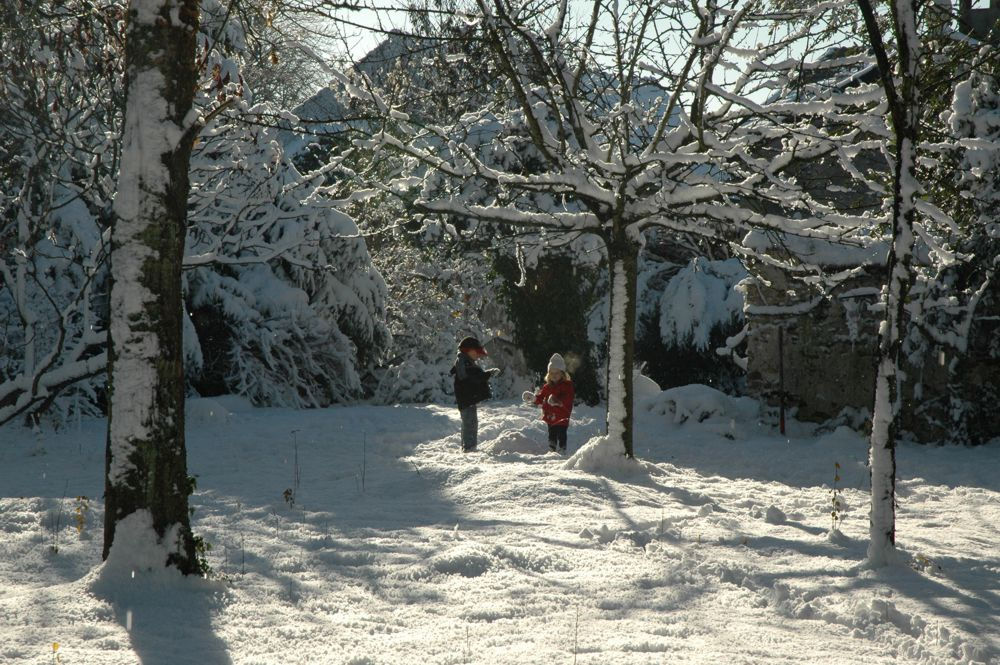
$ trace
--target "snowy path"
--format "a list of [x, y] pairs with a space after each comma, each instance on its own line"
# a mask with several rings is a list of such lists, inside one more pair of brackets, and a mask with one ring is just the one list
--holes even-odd
[[[455, 409], [429, 406], [347, 407], [309, 412], [237, 410], [223, 417], [205, 401], [190, 410], [190, 468], [199, 476], [194, 529], [214, 545], [208, 560], [225, 582], [142, 580], [95, 587], [100, 550], [99, 501], [90, 498], [82, 537], [75, 529], [76, 495], [99, 496], [103, 443], [102, 423], [85, 424], [78, 433], [46, 437], [45, 454], [29, 455], [39, 443], [13, 430], [3, 430], [0, 524], [5, 537], [0, 548], [0, 663], [52, 663], [54, 641], [64, 664], [184, 663], [386, 665], [456, 664], [897, 663], [1000, 662], [1000, 556], [996, 554], [999, 484], [987, 471], [996, 468], [1000, 452], [994, 448], [947, 450], [909, 446], [900, 451], [900, 543], [922, 570], [904, 566], [875, 572], [863, 568], [867, 528], [863, 440], [846, 431], [781, 439], [738, 410], [695, 424], [675, 425], [663, 415], [643, 414], [637, 451], [654, 465], [647, 474], [595, 474], [565, 469], [565, 459], [545, 451], [543, 428], [532, 409], [493, 403], [480, 411], [481, 453], [459, 454]], [[828, 536], [833, 461], [841, 463], [846, 510], [840, 539]], [[600, 410], [580, 408], [570, 432], [571, 453], [599, 430]], [[296, 489], [294, 506], [282, 498], [285, 489]]]

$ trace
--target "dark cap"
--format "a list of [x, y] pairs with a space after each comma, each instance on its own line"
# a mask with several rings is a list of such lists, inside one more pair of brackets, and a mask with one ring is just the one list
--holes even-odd
[[462, 339], [459, 345], [459, 351], [463, 351], [475, 350], [484, 355], [489, 355], [480, 343], [477, 338], [469, 336]]

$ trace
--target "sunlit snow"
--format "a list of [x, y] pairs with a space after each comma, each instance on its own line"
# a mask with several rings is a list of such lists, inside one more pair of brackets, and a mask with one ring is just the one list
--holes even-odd
[[[384, 665], [438, 664], [887, 663], [996, 663], [1000, 657], [1000, 557], [997, 553], [1000, 448], [900, 446], [898, 536], [904, 565], [876, 570], [865, 569], [868, 528], [867, 441], [846, 429], [818, 433], [792, 420], [786, 437], [777, 435], [776, 420], [749, 400], [729, 398], [703, 385], [661, 392], [640, 380], [635, 444], [638, 462], [602, 444], [603, 408], [574, 408], [568, 458], [547, 451], [546, 432], [533, 407], [490, 401], [480, 407], [480, 453], [461, 454], [457, 410], [448, 406], [359, 406], [300, 411], [252, 409], [231, 398], [188, 402], [189, 470], [198, 476], [193, 529], [211, 543], [212, 579], [199, 580], [147, 569], [159, 546], [143, 536], [105, 565], [100, 562], [105, 423], [94, 420], [62, 433], [2, 428], [0, 522], [0, 663], [88, 664], [181, 663]], [[833, 491], [842, 502], [840, 529], [831, 532]]]

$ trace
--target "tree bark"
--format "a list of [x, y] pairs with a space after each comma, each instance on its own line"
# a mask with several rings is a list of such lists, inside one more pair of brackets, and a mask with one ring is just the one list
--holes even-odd
[[870, 0], [858, 0], [880, 71], [886, 93], [896, 148], [893, 179], [892, 232], [893, 244], [888, 256], [885, 295], [886, 314], [881, 327], [877, 361], [877, 374], [870, 451], [871, 493], [869, 564], [877, 568], [892, 562], [895, 550], [895, 511], [896, 445], [901, 407], [900, 388], [901, 377], [900, 364], [905, 325], [905, 305], [914, 277], [911, 265], [914, 242], [915, 198], [917, 194], [916, 161], [919, 95], [917, 85], [919, 74], [919, 46], [916, 35], [917, 2], [913, 0], [894, 0], [891, 4], [893, 24], [899, 61], [898, 89]]
[[633, 374], [635, 341], [637, 272], [639, 248], [637, 244], [628, 239], [624, 231], [617, 231], [607, 243], [611, 285], [608, 343], [609, 347], [607, 382], [608, 388], [607, 433], [610, 439], [620, 438], [626, 458], [634, 458], [633, 433]]
[[148, 511], [157, 537], [168, 552], [164, 565], [173, 565], [186, 574], [200, 572], [190, 525], [188, 498], [192, 488], [187, 473], [184, 431], [184, 398], [181, 275], [189, 187], [188, 172], [191, 142], [185, 137], [197, 81], [195, 50], [199, 17], [197, 0], [131, 0], [126, 33], [126, 102], [122, 157], [111, 239], [111, 270], [112, 278], [109, 344], [110, 402], [106, 462], [104, 557], [108, 556], [114, 544], [116, 525], [133, 512]]

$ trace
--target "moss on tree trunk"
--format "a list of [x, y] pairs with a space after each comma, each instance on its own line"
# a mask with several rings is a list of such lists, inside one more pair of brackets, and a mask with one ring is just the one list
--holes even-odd
[[[176, 527], [179, 541], [163, 545], [170, 551], [164, 565], [173, 565], [186, 574], [200, 572], [190, 521], [188, 499], [192, 486], [187, 472], [184, 427], [184, 393], [181, 276], [189, 185], [188, 167], [191, 147], [187, 124], [197, 82], [195, 51], [198, 23], [197, 0], [164, 1], [153, 21], [130, 5], [126, 42], [127, 85], [122, 173], [119, 179], [119, 196], [135, 202], [127, 219], [118, 214], [113, 222], [111, 255], [112, 301], [109, 347], [110, 402], [106, 468], [104, 558], [113, 546], [116, 524], [139, 509], [148, 511], [159, 539]], [[163, 149], [146, 150], [148, 141], [142, 132], [150, 130], [136, 114], [155, 113], [158, 109], [140, 107], [151, 99], [162, 102], [168, 117], [157, 120], [172, 126], [162, 135], [177, 137]], [[157, 98], [136, 85], [140, 81], [161, 80]], [[150, 377], [151, 386], [136, 386], [134, 376]], [[145, 295], [140, 306], [134, 307], [134, 293]], [[138, 268], [124, 269], [141, 257]], [[122, 394], [124, 384], [133, 394]]]

